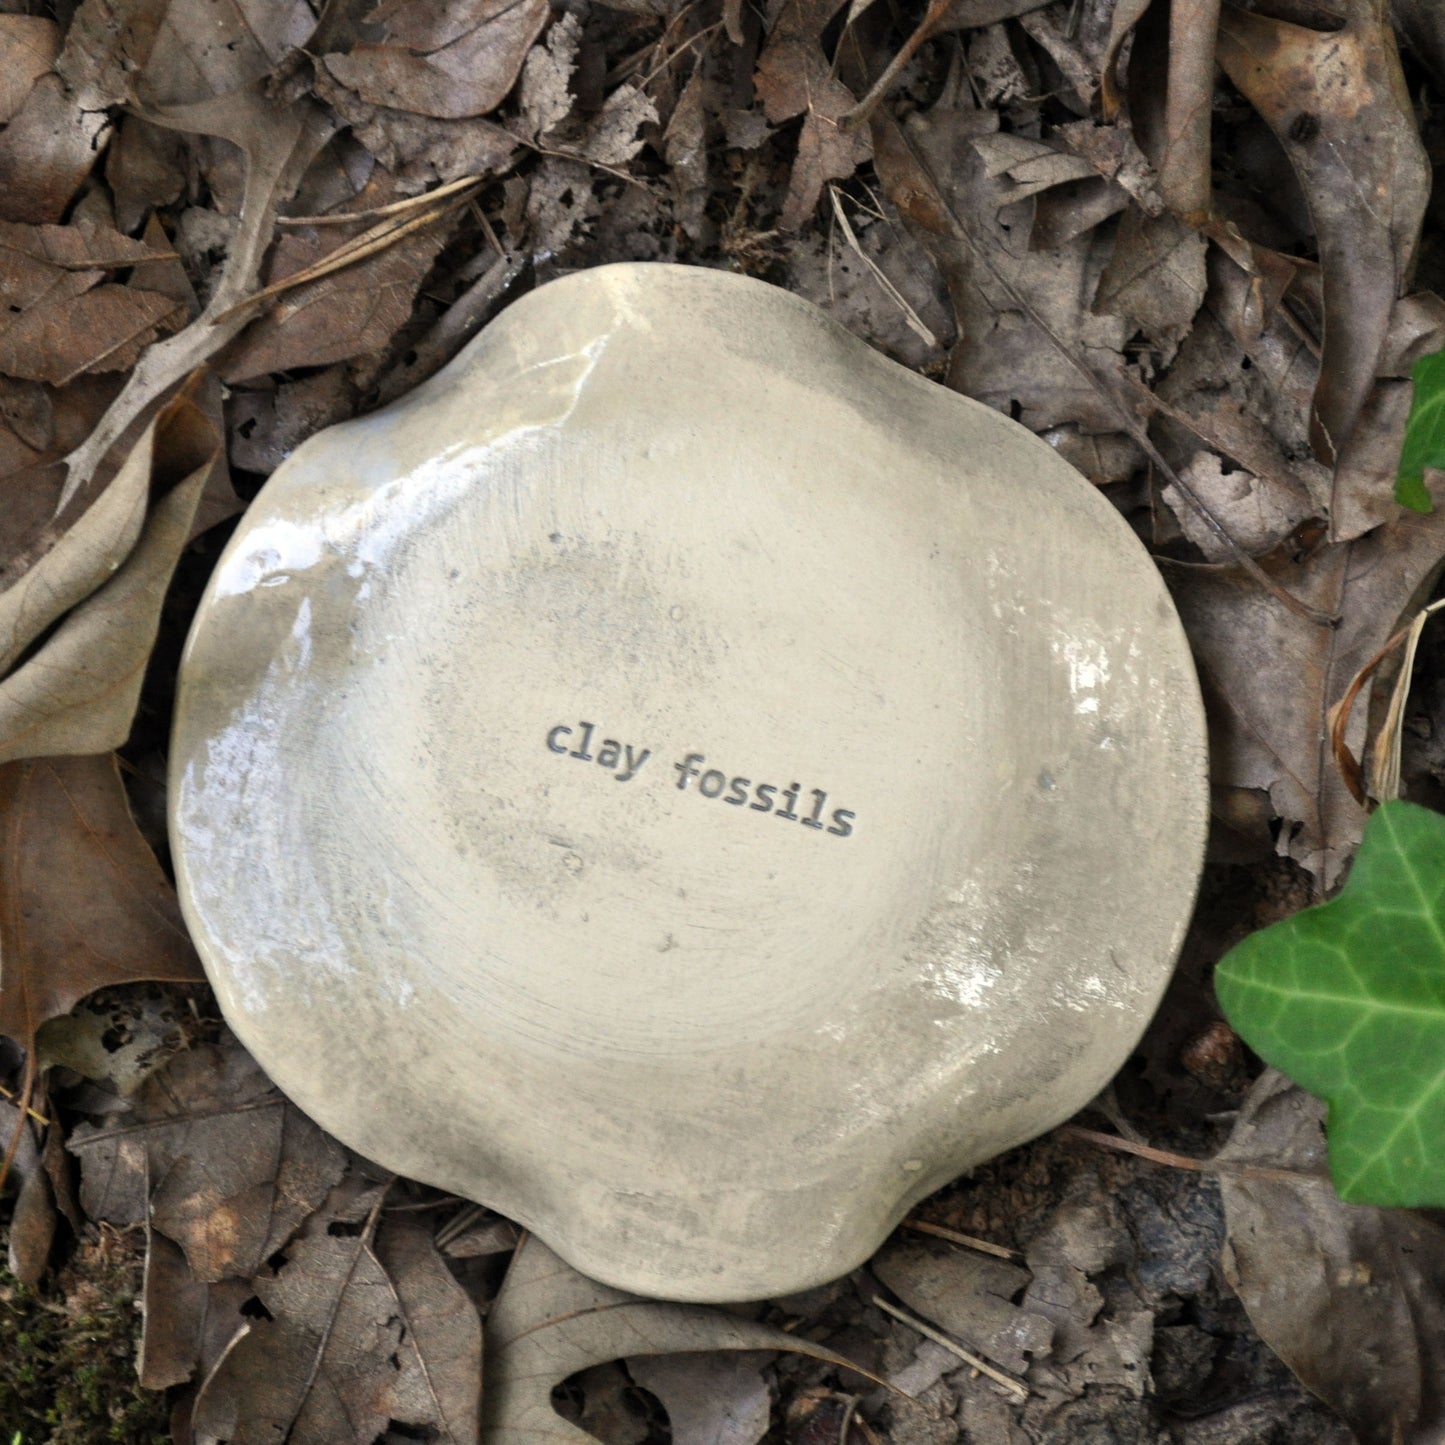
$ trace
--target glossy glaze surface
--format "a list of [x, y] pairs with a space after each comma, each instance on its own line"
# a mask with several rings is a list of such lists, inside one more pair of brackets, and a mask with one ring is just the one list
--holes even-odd
[[568, 276], [515, 303], [437, 377], [385, 412], [319, 433], [270, 478], [220, 561], [187, 646], [173, 742], [172, 831], [183, 904], [229, 1021], [276, 1081], [327, 1129], [387, 1166], [499, 1208], [597, 1279], [663, 1298], [740, 1299], [787, 1293], [838, 1275], [865, 1258], [909, 1205], [965, 1168], [1052, 1126], [1084, 1105], [1126, 1058], [1162, 994], [1192, 904], [1206, 821], [1204, 723], [1186, 644], [1156, 569], [1114, 510], [1044, 444], [1007, 419], [893, 365], [788, 293], [721, 272], [632, 264]]

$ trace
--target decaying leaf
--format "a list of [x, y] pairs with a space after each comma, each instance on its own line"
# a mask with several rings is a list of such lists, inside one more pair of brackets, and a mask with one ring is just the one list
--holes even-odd
[[1311, 438], [1317, 458], [1333, 464], [1355, 427], [1379, 366], [1394, 304], [1410, 275], [1430, 184], [1430, 173], [1384, 5], [1372, 0], [1349, 0], [1341, 29], [1316, 30], [1225, 5], [1219, 32], [1218, 57], [1221, 66], [1267, 122], [1287, 154], [1307, 198], [1324, 274], [1324, 328], [1320, 375], [1311, 417]]
[[467, 119], [494, 111], [514, 84], [529, 49], [551, 17], [547, 0], [468, 0], [458, 4], [394, 3], [379, 5], [370, 18], [386, 31], [383, 42], [356, 45], [349, 53], [324, 55], [323, 62], [334, 78], [367, 103], [442, 119]]
[[822, 32], [842, 6], [842, 0], [785, 0], [772, 27], [754, 81], [768, 120], [776, 125], [801, 115], [803, 120], [780, 224], [786, 229], [796, 229], [811, 215], [828, 180], [847, 178], [871, 155], [867, 129], [839, 124], [842, 117], [855, 106], [855, 97], [838, 78], [821, 44]]
[[[193, 518], [220, 444], [215, 431], [188, 399], [181, 398], [161, 412], [140, 439], [115, 482], [120, 489], [114, 509], [122, 514], [132, 508], [127, 498], [140, 486], [161, 493], [129, 555], [114, 573], [68, 613], [41, 646], [0, 681], [0, 763], [24, 757], [98, 753], [121, 746], [129, 736], [166, 589], [182, 549], [190, 536]], [[31, 586], [23, 581], [17, 622], [33, 622], [97, 571], [93, 546], [64, 550], [61, 562], [47, 568], [31, 608]]]
[[[959, 337], [949, 369], [948, 385], [1015, 416], [1034, 430], [1075, 423], [1095, 433], [1117, 430], [1120, 416], [1108, 395], [1090, 379], [1089, 371], [1108, 376], [1118, 365], [1130, 326], [1116, 316], [1095, 314], [1092, 304], [1109, 250], [1096, 231], [1084, 233], [1047, 252], [1029, 249], [1031, 200], [1010, 204], [1011, 184], [1003, 174], [989, 175], [990, 161], [977, 150], [977, 140], [997, 133], [998, 114], [976, 108], [965, 90], [957, 89], [929, 111], [916, 114], [902, 127], [882, 118], [874, 119], [875, 163], [887, 195], [936, 261], [946, 279], [958, 319]], [[1023, 298], [1065, 350], [1060, 349], [1021, 308], [1006, 286]]]
[[113, 757], [74, 757], [31, 760], [0, 766], [0, 1032], [31, 1048], [39, 1024], [69, 1011], [83, 997], [103, 986], [135, 980], [201, 981], [201, 970], [186, 934], [174, 893], [132, 818]]
[[[275, 309], [265, 314], [218, 359], [221, 373], [228, 383], [292, 368], [316, 367], [381, 350], [410, 316], [414, 297], [448, 232], [444, 218], [411, 234], [349, 267], [310, 281], [283, 295]], [[287, 234], [279, 241], [267, 279], [272, 283], [324, 259], [342, 239], [333, 228], [323, 233]]]
[[245, 1051], [229, 1035], [224, 1044], [181, 1053], [134, 1094], [131, 1111], [99, 1125], [79, 1125], [68, 1143], [81, 1165], [81, 1202], [88, 1216], [122, 1226], [146, 1222], [182, 1247], [193, 1278], [205, 1282], [252, 1275], [289, 1240], [342, 1176], [346, 1159], [341, 1147], [278, 1093]]
[[1218, 1161], [1300, 1171], [1298, 1179], [1220, 1173], [1228, 1231], [1224, 1255], [1226, 1276], [1243, 1301], [1258, 1332], [1307, 1386], [1339, 1412], [1367, 1445], [1433, 1445], [1445, 1426], [1445, 1232], [1437, 1222], [1411, 1211], [1344, 1204], [1324, 1174], [1323, 1106], [1271, 1070], [1258, 1080]]
[[1126, 212], [1119, 226], [1113, 251], [1101, 277], [1093, 304], [1095, 311], [1129, 319], [1159, 352], [1161, 365], [1168, 365], [1191, 326], [1206, 294], [1205, 240], [1199, 233], [1168, 213], [1152, 219], [1136, 208]]
[[277, 1274], [257, 1277], [254, 1287], [269, 1317], [243, 1326], [201, 1388], [191, 1419], [197, 1445], [268, 1445], [283, 1438], [292, 1445], [326, 1445], [373, 1440], [392, 1423], [412, 1429], [430, 1429], [440, 1445], [477, 1445], [483, 1333], [474, 1307], [438, 1257], [426, 1227], [396, 1215], [383, 1221], [373, 1243], [371, 1221], [358, 1233], [312, 1232], [293, 1245]]
[[645, 1300], [597, 1283], [571, 1269], [533, 1236], [521, 1244], [488, 1318], [484, 1423], [488, 1445], [521, 1445], [539, 1435], [572, 1445], [587, 1445], [593, 1438], [558, 1416], [552, 1404], [552, 1388], [579, 1370], [629, 1355], [721, 1350], [783, 1350], [805, 1354], [857, 1372], [858, 1367], [839, 1354], [776, 1328], [715, 1309]]
[[954, 1248], [935, 1247], [908, 1241], [893, 1241], [872, 1260], [872, 1271], [912, 1310], [1007, 1371], [1021, 1375], [1029, 1366], [1029, 1355], [1046, 1356], [1052, 1343], [1053, 1327], [1048, 1318], [1012, 1303], [1030, 1283], [1030, 1271], [1007, 1261]]
[[53, 20], [21, 14], [0, 14], [0, 124], [9, 122], [24, 102], [34, 84], [52, 67], [60, 49], [59, 31]]
[[673, 1445], [756, 1445], [769, 1430], [773, 1403], [761, 1366], [770, 1356], [738, 1352], [634, 1357], [626, 1362], [631, 1379], [657, 1397], [666, 1409]]
[[[1268, 791], [1275, 814], [1285, 821], [1278, 838], [1278, 851], [1296, 859], [1330, 889], [1361, 838], [1366, 815], [1345, 787], [1330, 754], [1325, 716], [1358, 670], [1391, 635], [1418, 592], [1428, 587], [1445, 557], [1445, 520], [1439, 512], [1423, 517], [1407, 514], [1353, 542], [1325, 547], [1299, 562], [1283, 550], [1261, 561], [1268, 574], [1295, 595], [1340, 618], [1336, 627], [1320, 626], [1285, 610], [1236, 565], [1194, 566], [1169, 562], [1163, 566], [1199, 664], [1210, 717], [1212, 778], [1217, 787]], [[1368, 699], [1362, 697], [1354, 711], [1348, 743], [1358, 756]]]

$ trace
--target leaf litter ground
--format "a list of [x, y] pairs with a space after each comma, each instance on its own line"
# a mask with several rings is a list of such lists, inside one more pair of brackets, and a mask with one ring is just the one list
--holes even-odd
[[[1336, 889], [1366, 825], [1327, 741], [1326, 711], [1435, 584], [1445, 552], [1442, 511], [1402, 513], [1393, 490], [1415, 370], [1445, 343], [1440, 227], [1428, 194], [1445, 90], [1445, 26], [1431, 0], [1364, 0], [1166, 5], [1163, 0], [943, 0], [897, 7], [804, 0], [349, 3], [84, 0], [76, 7], [0, 7], [0, 750], [0, 1111], [9, 1271], [0, 1276], [0, 1438], [82, 1445], [105, 1440], [356, 1442], [598, 1436], [616, 1445], [1167, 1441], [1190, 1445], [1438, 1439], [1445, 1393], [1438, 1302], [1445, 1246], [1430, 1217], [1342, 1203], [1324, 1179], [1319, 1106], [1250, 1059], [1214, 1001], [1212, 966], [1233, 942]], [[863, 1272], [803, 1296], [727, 1312], [636, 1301], [582, 1279], [492, 1213], [382, 1173], [347, 1153], [274, 1091], [216, 1018], [168, 890], [163, 822], [166, 727], [185, 625], [232, 517], [288, 452], [319, 427], [373, 409], [430, 375], [516, 295], [558, 273], [613, 260], [725, 265], [794, 289], [889, 356], [1022, 419], [1105, 490], [1160, 560], [1194, 643], [1210, 708], [1216, 826], [1196, 923], [1164, 1007], [1134, 1059], [1080, 1121], [980, 1169], [923, 1205]], [[1407, 778], [1421, 801], [1440, 803], [1445, 657], [1427, 640], [1407, 732]], [[1423, 444], [1407, 458], [1416, 507], [1437, 484]], [[1360, 757], [1373, 719], [1367, 688], [1344, 739]]]

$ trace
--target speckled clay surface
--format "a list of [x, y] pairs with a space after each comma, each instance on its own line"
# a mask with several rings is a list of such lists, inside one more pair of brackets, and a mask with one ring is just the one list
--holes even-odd
[[1192, 904], [1206, 820], [1203, 714], [1185, 640], [1152, 563], [1112, 507], [1044, 444], [1007, 419], [893, 365], [788, 293], [728, 273], [632, 264], [566, 277], [515, 303], [436, 378], [387, 411], [319, 433], [272, 476], [221, 559], [188, 643], [173, 741], [172, 834], [184, 907], [230, 1023], [282, 1088], [336, 1136], [392, 1168], [486, 1203], [523, 1222], [585, 1273], [637, 1292], [681, 1299], [739, 1299], [791, 1292], [840, 1274], [864, 1259], [911, 1204], [968, 1166], [1049, 1128], [1081, 1107], [1122, 1064], [1162, 994]]

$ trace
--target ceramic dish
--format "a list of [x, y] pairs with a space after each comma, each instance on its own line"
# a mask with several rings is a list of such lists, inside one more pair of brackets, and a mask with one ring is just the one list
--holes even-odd
[[515, 303], [440, 374], [393, 407], [311, 438], [270, 478], [225, 551], [199, 611], [182, 668], [171, 777], [173, 843], [184, 907], [229, 1022], [279, 1085], [339, 1138], [390, 1167], [507, 1212], [592, 1276], [647, 1295], [738, 1300], [798, 1291], [862, 1261], [913, 1202], [969, 1166], [1055, 1125], [1086, 1103], [1129, 1054], [1161, 996], [1192, 905], [1206, 822], [1204, 722], [1187, 646], [1157, 570], [1112, 506], [1039, 440], [1002, 416], [901, 369], [786, 292], [732, 274], [660, 265], [617, 265], [557, 280]]

